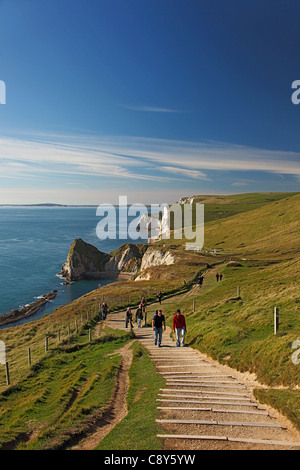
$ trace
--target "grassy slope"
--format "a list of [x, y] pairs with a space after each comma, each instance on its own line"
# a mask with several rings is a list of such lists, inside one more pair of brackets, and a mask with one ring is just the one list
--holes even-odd
[[258, 209], [243, 213], [241, 213], [229, 218], [207, 224], [205, 231], [205, 246], [211, 248], [217, 248], [222, 252], [232, 253], [241, 257], [246, 256], [250, 256], [253, 258], [282, 259], [286, 257], [290, 258], [294, 256], [299, 249], [299, 239], [300, 221], [296, 214], [297, 214], [300, 208], [300, 195], [298, 194], [291, 197], [271, 203]]
[[[71, 330], [74, 331], [74, 320], [95, 312], [104, 297], [112, 307], [136, 305], [142, 294], [149, 300], [155, 300], [157, 291], [165, 287], [168, 293], [182, 287], [184, 279], [191, 282], [197, 273], [209, 264], [219, 263], [224, 276], [222, 283], [216, 283], [213, 271], [208, 271], [203, 288], [195, 293], [196, 311], [192, 312], [192, 296], [183, 288], [185, 293], [168, 305], [162, 305], [170, 323], [175, 308], [180, 307], [187, 316], [188, 324], [187, 342], [217, 359], [241, 370], [255, 371], [260, 381], [272, 387], [283, 385], [288, 388], [284, 392], [274, 389], [260, 393], [264, 398], [288, 415], [292, 403], [296, 403], [299, 392], [290, 388], [300, 383], [299, 367], [291, 362], [291, 343], [300, 337], [299, 320], [300, 298], [298, 286], [298, 278], [300, 265], [299, 246], [299, 224], [300, 194], [280, 200], [282, 195], [270, 203], [266, 202], [266, 196], [260, 197], [254, 194], [251, 205], [260, 207], [249, 211], [243, 210], [249, 202], [244, 198], [238, 210], [244, 212], [205, 225], [205, 246], [222, 249], [223, 256], [203, 257], [196, 254], [191, 258], [179, 246], [182, 257], [179, 265], [156, 269], [157, 278], [152, 281], [114, 283], [84, 296], [68, 306], [59, 308], [54, 314], [39, 321], [1, 331], [0, 338], [7, 344], [7, 354], [10, 364], [13, 387], [6, 389], [3, 367], [0, 371], [0, 390], [4, 391], [0, 397], [2, 404], [9, 412], [4, 415], [4, 407], [0, 419], [5, 419], [6, 437], [24, 432], [25, 417], [27, 424], [42, 421], [41, 436], [49, 425], [50, 435], [54, 432], [52, 419], [55, 414], [53, 404], [47, 405], [48, 415], [30, 399], [35, 397], [37, 403], [45, 398], [43, 389], [51, 396], [46, 382], [56, 376], [56, 371], [64, 377], [72, 376], [72, 368], [68, 362], [57, 363], [53, 360], [47, 363], [49, 376], [40, 375], [38, 381], [27, 381], [29, 370], [27, 363], [27, 346], [32, 348], [34, 366], [44, 360], [44, 335], [48, 334], [51, 349], [57, 342], [57, 332], [60, 328], [63, 340], [67, 341], [67, 323], [71, 323]], [[276, 338], [273, 333], [273, 309], [276, 305], [280, 309], [280, 328]], [[240, 267], [226, 266], [226, 257], [245, 258]], [[142, 402], [138, 402], [137, 407], [133, 406], [128, 419], [133, 421], [141, 412]], [[95, 320], [88, 323], [77, 341], [83, 345], [87, 340], [87, 330]], [[299, 426], [300, 409], [294, 407], [292, 419]], [[94, 377], [89, 364], [94, 360], [92, 355], [87, 361], [88, 377]], [[236, 287], [240, 285], [241, 299], [236, 299]], [[218, 209], [210, 207], [215, 218]], [[28, 414], [27, 403], [34, 415]], [[165, 245], [172, 248], [172, 241]], [[231, 204], [236, 204], [238, 197]]]
[[17, 385], [6, 390], [0, 397], [0, 423], [1, 427], [0, 444], [0, 449], [56, 449], [63, 448], [72, 440], [89, 428], [91, 417], [101, 417], [114, 387], [116, 373], [121, 359], [120, 355], [109, 355], [127, 342], [131, 338], [123, 333], [113, 332], [92, 343], [86, 342], [80, 345], [74, 338], [70, 343], [53, 350], [46, 356], [31, 367], [28, 376], [22, 380]]
[[201, 203], [205, 204], [205, 222], [206, 222], [232, 216], [236, 214], [250, 211], [262, 207], [267, 204], [292, 196], [296, 193], [247, 193], [245, 194], [241, 194], [226, 196], [196, 196], [194, 199], [194, 203]]
[[[291, 359], [292, 351], [291, 346], [293, 341], [300, 337], [299, 315], [300, 311], [300, 298], [298, 282], [294, 275], [294, 270], [299, 272], [300, 266], [300, 256], [297, 261], [274, 264], [250, 262], [243, 262], [240, 267], [232, 267], [225, 264], [219, 270], [223, 275], [223, 280], [217, 284], [215, 277], [212, 273], [206, 276], [203, 287], [195, 291], [195, 295], [182, 299], [178, 298], [172, 305], [164, 307], [170, 322], [175, 308], [180, 307], [187, 317], [188, 329], [187, 340], [192, 346], [206, 353], [215, 359], [241, 371], [248, 371], [255, 372], [261, 382], [273, 386], [277, 385], [292, 386], [300, 383], [300, 368], [292, 363]], [[279, 307], [280, 321], [278, 334], [274, 337], [273, 320], [273, 312], [275, 306]], [[192, 298], [195, 298], [195, 312], [192, 311]], [[237, 297], [237, 289], [240, 285], [240, 298]], [[277, 277], [280, 269], [280, 278]]]

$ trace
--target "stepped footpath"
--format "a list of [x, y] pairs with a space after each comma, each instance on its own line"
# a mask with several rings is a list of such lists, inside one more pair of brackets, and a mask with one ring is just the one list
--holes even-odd
[[[165, 381], [165, 388], [161, 389], [157, 397], [157, 406], [161, 414], [157, 421], [160, 425], [162, 430], [158, 437], [163, 438], [163, 449], [170, 450], [300, 450], [300, 440], [299, 433], [293, 429], [291, 425], [274, 410], [260, 405], [253, 397], [252, 387], [246, 376], [219, 364], [203, 355], [190, 347], [177, 347], [171, 337], [169, 328], [164, 332], [162, 346], [155, 346], [152, 328], [145, 327], [139, 328], [135, 326], [133, 330], [137, 339], [147, 348], [158, 372], [163, 375]], [[125, 329], [125, 312], [109, 314], [106, 324], [112, 328]]]

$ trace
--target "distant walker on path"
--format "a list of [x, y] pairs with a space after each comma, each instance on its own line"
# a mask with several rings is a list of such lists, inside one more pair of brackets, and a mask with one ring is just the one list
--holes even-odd
[[138, 308], [136, 311], [136, 321], [138, 324], [138, 328], [142, 327], [141, 326], [141, 322], [143, 318], [143, 314], [142, 309], [140, 304]]
[[146, 297], [142, 297], [140, 304], [140, 308], [141, 308], [143, 313], [145, 314], [146, 312], [146, 308], [147, 304], [145, 298]]
[[[176, 347], [180, 347], [180, 341], [182, 346], [186, 345], [185, 344], [185, 335], [187, 330], [186, 328], [186, 324], [184, 315], [182, 315], [180, 310], [179, 308], [176, 312], [175, 316], [173, 318], [173, 332], [175, 332], [176, 336]], [[181, 342], [180, 339], [180, 335], [181, 337]]]
[[152, 323], [154, 334], [154, 344], [157, 345], [157, 340], [158, 342], [158, 346], [161, 347], [162, 337], [163, 328], [164, 326], [164, 331], [166, 330], [166, 326], [165, 319], [164, 315], [162, 314], [162, 310], [158, 310], [156, 314], [154, 315]]
[[102, 305], [101, 310], [102, 319], [105, 320], [107, 316], [109, 309], [107, 304], [106, 303], [105, 301]]
[[128, 324], [130, 324], [130, 327], [133, 328], [132, 317], [132, 312], [130, 308], [128, 307], [127, 311], [126, 312], [125, 323], [125, 327], [128, 328]]

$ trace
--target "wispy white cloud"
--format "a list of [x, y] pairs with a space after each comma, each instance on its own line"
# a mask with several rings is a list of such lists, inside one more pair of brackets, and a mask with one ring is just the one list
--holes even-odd
[[206, 174], [201, 171], [197, 170], [182, 168], [184, 167], [164, 166], [160, 166], [159, 169], [168, 173], [179, 175], [183, 177], [199, 180], [211, 181], [212, 180], [208, 178]]
[[241, 178], [241, 173], [233, 185], [237, 186], [246, 181], [247, 172], [261, 172], [280, 175], [292, 175], [300, 180], [300, 154], [295, 152], [275, 151], [213, 141], [197, 142], [181, 141], [136, 137], [76, 135], [41, 135], [18, 138], [6, 137], [0, 138], [0, 165], [2, 178], [24, 178], [35, 175], [42, 177], [49, 177], [59, 175], [64, 175], [72, 177], [104, 177], [117, 185], [120, 180], [139, 180], [151, 183], [154, 181], [165, 182], [179, 181], [184, 179], [208, 181], [213, 180], [213, 175], [223, 172], [244, 173], [245, 178]]

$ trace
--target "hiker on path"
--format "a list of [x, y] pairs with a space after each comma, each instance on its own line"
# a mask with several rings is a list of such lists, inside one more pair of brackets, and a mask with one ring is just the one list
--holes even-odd
[[180, 335], [181, 337], [181, 345], [184, 346], [185, 342], [185, 335], [187, 330], [186, 328], [186, 324], [184, 315], [182, 315], [180, 309], [177, 309], [175, 316], [173, 318], [173, 332], [175, 332], [176, 336], [176, 347], [180, 347]]
[[144, 297], [142, 297], [140, 304], [140, 306], [142, 310], [143, 313], [146, 313], [146, 301]]
[[107, 304], [105, 302], [102, 304], [101, 311], [102, 319], [105, 320], [107, 316], [108, 312], [109, 309]]
[[216, 277], [217, 283], [219, 280], [219, 272], [218, 274], [217, 272]]
[[128, 323], [130, 323], [131, 328], [133, 328], [132, 319], [132, 313], [130, 308], [128, 307], [127, 311], [126, 312], [126, 317], [125, 321], [126, 325], [126, 329], [128, 327]]
[[142, 309], [140, 304], [138, 308], [136, 311], [136, 321], [138, 325], [138, 328], [142, 327], [141, 326], [141, 322], [143, 318], [143, 314]]
[[157, 345], [157, 340], [158, 342], [158, 346], [161, 347], [162, 337], [163, 328], [164, 326], [164, 331], [166, 330], [166, 326], [165, 319], [164, 315], [162, 314], [162, 310], [158, 310], [156, 315], [155, 313], [153, 318], [152, 325], [154, 333], [154, 344]]
[[162, 294], [160, 290], [158, 293], [158, 300], [161, 305], [162, 295]]
[[219, 275], [219, 280], [221, 281], [223, 276], [221, 272]]

